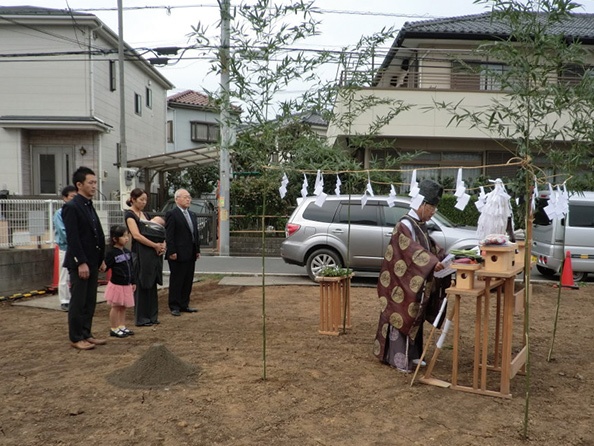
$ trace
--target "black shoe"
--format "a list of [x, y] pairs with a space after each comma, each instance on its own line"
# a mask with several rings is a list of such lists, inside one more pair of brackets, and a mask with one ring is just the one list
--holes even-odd
[[138, 324], [134, 324], [138, 327], [149, 327], [153, 325], [153, 323], [151, 322], [145, 322], [147, 323]]
[[198, 312], [198, 310], [193, 308], [188, 307], [188, 308], [183, 309], [180, 311], [190, 313], [194, 313]]
[[156, 320], [158, 321], [153, 321], [152, 324], [155, 325], [159, 325], [160, 323], [160, 321]]
[[66, 304], [61, 304], [60, 308], [61, 308], [62, 311], [68, 312], [69, 310], [69, 304], [64, 303]]
[[122, 327], [124, 328], [119, 329], [127, 335], [130, 336], [134, 335], [134, 333], [133, 331], [128, 329], [127, 327]]
[[128, 334], [118, 328], [114, 331], [115, 330], [110, 330], [110, 336], [114, 337], [123, 338], [124, 338], [128, 336]]
[[171, 312], [172, 316], [179, 316], [181, 315], [179, 310], [172, 310]]

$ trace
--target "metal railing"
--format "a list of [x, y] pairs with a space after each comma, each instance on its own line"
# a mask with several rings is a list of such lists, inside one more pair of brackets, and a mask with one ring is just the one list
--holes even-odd
[[[13, 248], [28, 248], [35, 249], [54, 246], [54, 236], [53, 214], [63, 205], [63, 200], [23, 200], [9, 199], [0, 201], [0, 249]], [[123, 212], [119, 201], [93, 201], [105, 233], [108, 234], [111, 225], [124, 224]]]

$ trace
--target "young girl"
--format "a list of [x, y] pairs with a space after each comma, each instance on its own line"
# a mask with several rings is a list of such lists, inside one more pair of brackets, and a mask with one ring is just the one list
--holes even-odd
[[112, 274], [105, 291], [105, 298], [112, 307], [110, 313], [110, 319], [111, 327], [110, 336], [122, 338], [135, 334], [130, 330], [125, 327], [125, 315], [126, 307], [134, 307], [134, 291], [136, 287], [134, 280], [133, 266], [131, 252], [123, 246], [128, 243], [129, 237], [126, 227], [121, 225], [117, 225], [110, 228], [110, 249], [107, 251], [105, 261], [107, 270], [111, 269]]

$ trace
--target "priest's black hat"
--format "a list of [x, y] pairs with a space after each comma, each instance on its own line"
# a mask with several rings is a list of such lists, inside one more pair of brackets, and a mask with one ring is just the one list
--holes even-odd
[[437, 207], [443, 193], [443, 187], [438, 183], [432, 180], [427, 180], [427, 179], [420, 182], [419, 187], [420, 191], [419, 193], [424, 196], [424, 202]]

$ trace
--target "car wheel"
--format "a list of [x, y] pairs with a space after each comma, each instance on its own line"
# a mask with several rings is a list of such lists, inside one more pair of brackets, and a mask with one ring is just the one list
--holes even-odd
[[313, 281], [319, 272], [328, 267], [340, 267], [341, 265], [340, 259], [336, 252], [328, 249], [320, 249], [313, 252], [308, 258], [306, 265], [306, 270], [309, 276]]
[[556, 273], [554, 270], [544, 267], [540, 265], [536, 265], [536, 267], [539, 273], [543, 275], [548, 277], [552, 277], [556, 275]]
[[588, 274], [587, 272], [573, 272], [573, 277], [574, 283], [586, 281], [585, 280]]

